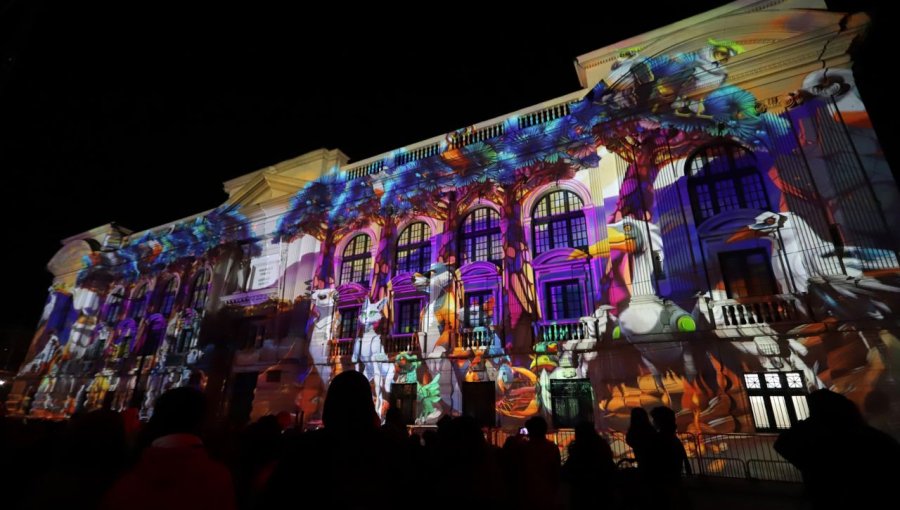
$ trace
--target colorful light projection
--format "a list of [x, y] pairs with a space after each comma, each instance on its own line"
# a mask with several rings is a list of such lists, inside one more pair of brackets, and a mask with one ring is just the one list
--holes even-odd
[[[711, 39], [699, 51], [647, 57], [635, 49], [623, 50], [611, 75], [581, 100], [562, 105], [539, 119], [513, 117], [481, 130], [465, 129], [450, 134], [429, 156], [416, 159], [401, 150], [372, 165], [368, 175], [332, 171], [299, 190], [276, 230], [283, 242], [308, 234], [322, 243], [312, 281], [308, 352], [312, 363], [298, 381], [298, 403], [314, 421], [331, 375], [347, 369], [358, 369], [369, 377], [379, 413], [400, 402], [416, 410], [410, 418], [422, 424], [462, 411], [467, 384], [493, 383], [497, 423], [512, 428], [536, 413], [565, 421], [592, 417], [600, 427], [624, 429], [631, 408], [669, 405], [678, 411], [679, 429], [696, 433], [750, 431], [756, 429], [742, 374], [772, 372], [799, 374], [804, 388], [833, 387], [861, 403], [883, 389], [900, 347], [890, 327], [873, 334], [863, 321], [882, 319], [900, 309], [900, 277], [878, 205], [897, 206], [896, 186], [879, 162], [876, 144], [849, 75], [812, 73], [774, 103], [729, 83], [729, 62], [746, 50], [735, 42]], [[124, 315], [114, 328], [93, 300], [57, 291], [42, 323], [44, 332], [26, 372], [45, 375], [36, 400], [83, 393], [91, 403], [119, 385], [136, 384], [115, 371], [94, 371], [83, 392], [57, 374], [68, 359], [84, 359], [102, 337], [107, 361], [169, 341], [180, 328], [197, 333], [196, 314], [169, 321], [158, 342], [148, 341], [160, 322]], [[89, 260], [80, 282], [105, 272], [122, 282], [162, 271], [183, 258], [203, 257], [226, 241], [253, 239], [237, 211], [219, 210], [163, 234], [149, 234], [114, 253]], [[412, 221], [429, 221], [434, 257], [425, 273], [402, 273], [394, 268], [398, 232]], [[497, 258], [458, 260], [467, 216], [484, 207], [497, 223], [502, 244]], [[371, 276], [340, 285], [338, 246], [357, 235], [375, 233]], [[172, 371], [157, 370], [152, 381], [178, 381], [192, 375], [173, 376], [188, 364], [172, 363]], [[170, 349], [159, 348], [151, 367], [167, 368]], [[193, 293], [185, 277], [181, 293]], [[415, 332], [398, 328], [401, 319]], [[52, 398], [46, 409], [61, 406]]]

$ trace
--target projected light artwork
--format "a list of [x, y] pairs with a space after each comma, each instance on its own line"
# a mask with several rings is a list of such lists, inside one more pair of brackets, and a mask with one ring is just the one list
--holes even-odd
[[[351, 165], [339, 151], [318, 151], [290, 162], [226, 182], [230, 201], [211, 213], [139, 234], [98, 229], [65, 247], [49, 265], [59, 269], [29, 355], [17, 378], [18, 412], [61, 418], [82, 409], [135, 407], [148, 416], [159, 393], [183, 384], [207, 385], [229, 417], [239, 420], [287, 410], [308, 426], [318, 425], [329, 381], [343, 370], [358, 370], [369, 378], [378, 413], [398, 406], [409, 423], [433, 424], [444, 415], [470, 414], [487, 426], [518, 429], [528, 417], [542, 415], [556, 428], [568, 428], [585, 419], [606, 430], [625, 430], [632, 408], [665, 405], [676, 410], [679, 430], [697, 434], [778, 431], [808, 416], [805, 394], [825, 386], [848, 396], [875, 419], [897, 425], [900, 275], [895, 242], [900, 224], [898, 193], [856, 89], [845, 49], [868, 23], [861, 15], [848, 18], [842, 30], [837, 13], [765, 9], [697, 19], [689, 30], [642, 36], [579, 58], [584, 92]], [[799, 50], [784, 41], [819, 49], [816, 30], [829, 32], [828, 65], [793, 65], [774, 77], [766, 70], [791, 63]]]

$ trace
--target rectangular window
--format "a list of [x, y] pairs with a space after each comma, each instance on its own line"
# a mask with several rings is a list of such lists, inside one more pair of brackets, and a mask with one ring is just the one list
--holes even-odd
[[356, 338], [358, 319], [360, 308], [358, 307], [339, 308], [340, 318], [340, 328], [338, 332], [338, 338]]
[[778, 293], [774, 275], [770, 263], [770, 258], [765, 249], [761, 248], [725, 252], [719, 253], [719, 261], [728, 297], [733, 298], [773, 295]]
[[582, 215], [574, 218], [570, 218], [569, 220], [571, 232], [570, 246], [574, 248], [580, 248], [587, 247], [588, 243], [586, 221]]
[[547, 283], [546, 288], [546, 297], [550, 299], [546, 306], [546, 316], [548, 320], [577, 319], [584, 315], [583, 308], [581, 285], [578, 280], [567, 280], [567, 281]]
[[422, 305], [421, 299], [407, 300], [398, 302], [396, 306], [396, 333], [401, 334], [409, 334], [418, 332], [420, 327], [420, 316]]
[[494, 261], [498, 261], [502, 260], [503, 256], [503, 248], [502, 233], [495, 233], [491, 235], [491, 249], [490, 260]]
[[491, 318], [493, 310], [493, 293], [489, 291], [476, 292], [466, 293], [465, 298], [466, 307], [464, 313], [466, 328], [485, 327], [491, 326]]
[[593, 423], [593, 411], [594, 405], [592, 388], [588, 379], [578, 379], [558, 380], [550, 379], [551, 387], [550, 386], [553, 425], [557, 428], [573, 428], [581, 422]]
[[342, 262], [341, 279], [341, 284], [352, 283], [358, 283], [365, 286], [368, 286], [371, 269], [371, 256], [365, 258], [346, 261]]
[[417, 390], [418, 388], [416, 383], [408, 384], [395, 383], [391, 385], [390, 400], [390, 406], [399, 410], [405, 424], [411, 424], [415, 422], [416, 414]]
[[495, 382], [491, 381], [486, 381], [482, 382], [464, 382], [462, 386], [462, 411], [464, 416], [469, 416], [475, 419], [479, 426], [488, 427], [494, 427], [496, 424], [496, 413]]
[[536, 254], [544, 253], [550, 249], [550, 236], [549, 225], [546, 223], [535, 225], [535, 240]]
[[799, 421], [809, 417], [809, 412], [806, 397], [806, 387], [803, 381], [802, 372], [766, 372], [764, 373], [744, 373], [744, 380], [745, 388], [748, 394], [753, 421], [757, 431], [775, 431], [787, 429]]

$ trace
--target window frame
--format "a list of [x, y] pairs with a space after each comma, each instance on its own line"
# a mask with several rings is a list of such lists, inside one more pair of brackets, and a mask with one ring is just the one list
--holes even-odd
[[[762, 296], [769, 296], [779, 294], [779, 287], [778, 282], [775, 276], [771, 261], [771, 256], [765, 248], [758, 247], [745, 249], [724, 251], [719, 251], [717, 255], [722, 282], [725, 287], [726, 295], [728, 299], [747, 299]], [[761, 255], [765, 263], [765, 272], [769, 280], [771, 292], [754, 293], [750, 290], [750, 286], [745, 284], [747, 295], [743, 296], [735, 296], [735, 291], [729, 277], [726, 273], [726, 259], [732, 259], [741, 261], [741, 267], [737, 272], [746, 275], [751, 274], [749, 270], [753, 265], [747, 263], [750, 255]], [[743, 255], [743, 259], [739, 258]]]
[[144, 283], [132, 293], [130, 301], [131, 301], [129, 309], [125, 317], [136, 321], [140, 320], [147, 312], [148, 292], [149, 283]]
[[[738, 144], [727, 141], [718, 141], [697, 148], [686, 160], [684, 170], [687, 181], [688, 192], [695, 223], [699, 225], [721, 213], [737, 209], [766, 210], [771, 209], [769, 196], [755, 156], [752, 151]], [[712, 155], [716, 158], [727, 157], [726, 170], [715, 172]], [[722, 183], [728, 183], [736, 201], [735, 207], [731, 207], [723, 200], [730, 197], [727, 190], [721, 188]], [[743, 164], [744, 158], [749, 158], [753, 164]], [[746, 179], [753, 179], [752, 186], [748, 186]], [[716, 151], [723, 151], [718, 155], [712, 154]], [[757, 198], [751, 195], [759, 192]], [[760, 200], [764, 203], [753, 205]]]
[[[554, 428], [572, 428], [582, 421], [593, 423], [595, 402], [593, 391], [590, 379], [583, 378], [575, 379], [551, 379], [549, 391], [551, 402], [551, 417]], [[577, 408], [575, 415], [566, 417], [559, 414], [560, 401], [576, 402]], [[560, 391], [578, 385], [577, 392]]]
[[205, 308], [208, 298], [209, 283], [211, 278], [211, 271], [206, 268], [204, 268], [195, 276], [190, 296], [190, 305], [195, 311], [200, 312]]
[[[494, 327], [493, 321], [488, 322], [484, 309], [484, 305], [491, 299], [495, 299], [495, 312], [496, 310], [496, 300], [493, 290], [472, 290], [474, 291], [465, 292], [463, 298], [464, 309], [463, 318], [463, 327], [470, 330], [479, 327]], [[481, 298], [478, 303], [481, 317], [479, 325], [472, 325], [471, 318], [471, 313], [470, 298]]]
[[[339, 316], [337, 338], [340, 339], [351, 339], [356, 338], [359, 327], [359, 315], [361, 310], [361, 306], [345, 306], [338, 309]], [[349, 336], [346, 334], [345, 327], [350, 326], [351, 331]], [[345, 322], [349, 322], [349, 324], [345, 324]]]
[[[577, 320], [584, 316], [586, 308], [585, 302], [585, 290], [580, 280], [576, 279], [564, 279], [560, 280], [552, 280], [543, 283], [545, 294], [545, 306], [544, 315], [545, 321], [554, 322], [554, 321]], [[578, 298], [577, 302], [580, 313], [577, 317], [554, 317], [552, 313], [554, 309], [553, 294], [550, 288], [555, 287], [567, 286], [574, 285], [578, 290]], [[565, 298], [566, 294], [563, 290], [564, 301], [564, 309], [569, 308], [565, 306], [568, 302]]]
[[[368, 234], [364, 233], [353, 235], [342, 250], [339, 284], [344, 285], [351, 283], [356, 283], [365, 287], [369, 287], [372, 270], [372, 256], [371, 252], [372, 240]], [[361, 261], [361, 265], [358, 275], [355, 264]], [[362, 248], [359, 247], [359, 241], [362, 237], [365, 240]]]
[[[492, 208], [487, 206], [481, 206], [470, 211], [463, 217], [458, 230], [459, 239], [458, 254], [460, 266], [471, 263], [484, 261], [499, 265], [503, 259], [503, 240], [500, 214]], [[488, 227], [476, 231], [477, 216], [482, 211], [487, 211], [485, 218]], [[484, 239], [484, 251], [486, 257], [479, 258], [479, 239]], [[467, 248], [467, 240], [470, 242]]]
[[[586, 250], [589, 245], [588, 233], [586, 217], [584, 213], [584, 200], [576, 193], [567, 189], [556, 189], [547, 193], [535, 202], [531, 212], [532, 245], [535, 257], [558, 248], [569, 248]], [[555, 201], [554, 197], [563, 195], [562, 203], [564, 212], [552, 213]], [[559, 222], [564, 222], [565, 230], [565, 242], [557, 243], [558, 234], [557, 230]], [[540, 242], [539, 229], [546, 225], [546, 247]], [[572, 201], [573, 197], [579, 205], [573, 206]], [[542, 207], [546, 213], [538, 212]], [[576, 233], [583, 241], [576, 239]]]
[[180, 284], [178, 277], [173, 277], [168, 280], [161, 296], [159, 313], [165, 317], [169, 317], [174, 310], [177, 300]]
[[[396, 246], [396, 252], [394, 268], [394, 274], [407, 273], [424, 273], [430, 268], [432, 255], [431, 234], [431, 228], [425, 221], [418, 221], [409, 224], [402, 230], [398, 236]], [[417, 267], [411, 267], [412, 254], [417, 254], [421, 264]], [[404, 262], [400, 262], [402, 253], [406, 255]], [[413, 236], [418, 232], [418, 240], [412, 240]], [[406, 244], [403, 244], [405, 234], [407, 238]]]
[[[806, 400], [808, 393], [803, 373], [799, 371], [789, 371], [783, 372], [767, 371], [765, 372], [746, 372], [741, 379], [744, 389], [747, 394], [751, 419], [757, 432], [779, 432], [787, 429], [809, 416], [808, 404]], [[786, 415], [776, 416], [776, 406], [772, 402], [780, 398], [784, 402], [783, 411]], [[792, 385], [790, 379], [797, 379], [799, 376], [799, 385]], [[755, 377], [759, 387], [752, 387], [751, 381]], [[780, 387], [775, 388], [770, 380], [777, 380]], [[787, 420], [787, 422], [782, 421], [781, 427], [778, 419]], [[763, 408], [758, 408], [761, 403]]]
[[[395, 316], [395, 321], [392, 329], [396, 335], [408, 335], [421, 332], [422, 324], [421, 315], [423, 304], [423, 299], [419, 298], [409, 298], [405, 299], [399, 299], [394, 302]], [[403, 331], [404, 308], [408, 306], [414, 312], [410, 315], [412, 331]]]

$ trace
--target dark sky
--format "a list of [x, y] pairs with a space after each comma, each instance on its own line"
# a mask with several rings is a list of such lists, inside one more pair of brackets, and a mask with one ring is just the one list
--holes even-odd
[[[51, 279], [44, 266], [63, 238], [114, 220], [131, 229], [144, 229], [219, 205], [225, 198], [220, 182], [320, 147], [340, 148], [355, 161], [564, 94], [579, 88], [572, 63], [575, 56], [726, 3], [719, 1], [685, 1], [659, 12], [632, 2], [593, 4], [592, 11], [551, 14], [537, 9], [515, 13], [491, 12], [474, 3], [436, 3], [413, 14], [352, 9], [347, 5], [286, 8], [247, 1], [241, 8], [183, 2], [168, 6], [153, 1], [142, 7], [133, 2], [59, 2], [19, 0], [0, 2], [0, 164], [6, 197], [0, 206], [7, 230], [1, 262], [12, 290], [5, 292], [5, 326], [33, 329]], [[888, 45], [887, 36], [874, 33], [875, 52]], [[842, 2], [857, 10], [872, 2]], [[863, 98], [873, 106], [862, 79]]]

